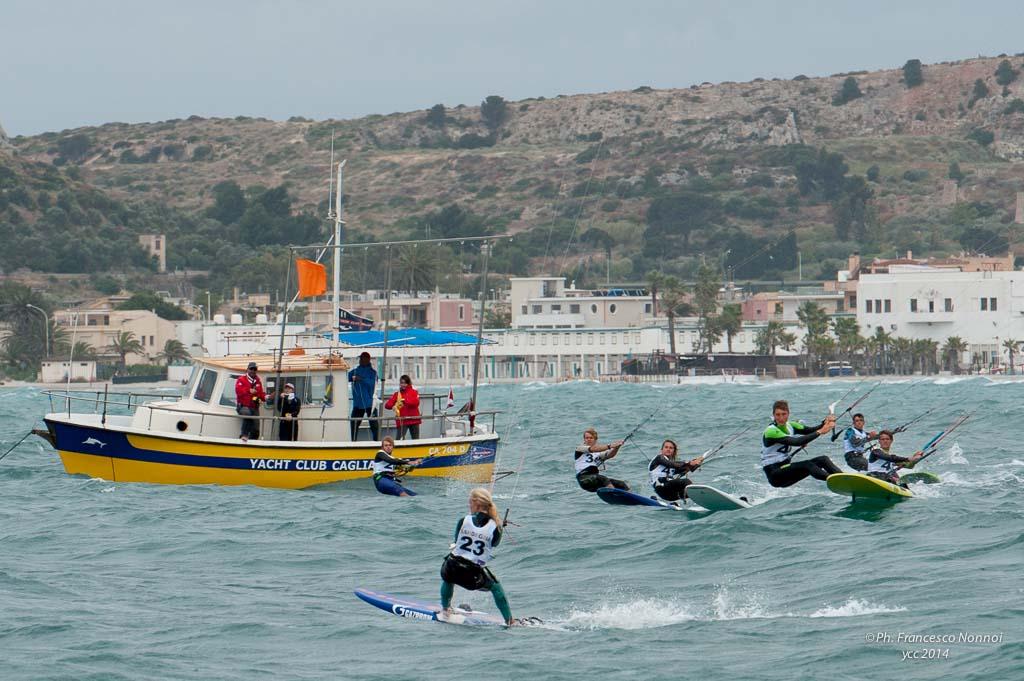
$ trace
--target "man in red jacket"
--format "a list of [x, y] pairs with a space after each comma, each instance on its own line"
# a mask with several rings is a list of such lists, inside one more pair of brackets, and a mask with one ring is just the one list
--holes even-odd
[[[266, 401], [266, 396], [261, 380], [257, 374], [257, 366], [256, 362], [249, 362], [247, 372], [236, 380], [235, 387], [237, 411], [239, 415], [246, 416], [258, 415], [260, 404]], [[259, 424], [257, 419], [243, 418], [241, 428], [241, 440], [246, 443], [251, 437], [259, 439]]]

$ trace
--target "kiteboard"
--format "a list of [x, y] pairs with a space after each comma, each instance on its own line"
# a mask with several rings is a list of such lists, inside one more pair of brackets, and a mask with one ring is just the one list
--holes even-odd
[[691, 484], [686, 487], [686, 493], [689, 499], [700, 506], [710, 511], [736, 510], [751, 507], [750, 503], [744, 499], [736, 497], [715, 488], [705, 485]]
[[835, 493], [852, 497], [854, 501], [860, 499], [882, 501], [900, 501], [915, 495], [907, 489], [867, 475], [858, 473], [839, 473], [828, 476], [826, 483], [829, 489]]
[[940, 483], [941, 481], [940, 477], [936, 474], [924, 471], [918, 471], [904, 474], [900, 476], [901, 481], [909, 484], [914, 483], [933, 484]]
[[380, 609], [403, 618], [426, 621], [434, 621], [452, 624], [471, 626], [505, 626], [505, 620], [500, 616], [458, 607], [454, 608], [450, 615], [445, 616], [440, 604], [358, 588], [354, 592], [360, 599]]
[[683, 510], [681, 506], [674, 504], [652, 497], [648, 497], [628, 491], [609, 487], [604, 487], [597, 490], [596, 494], [605, 502], [614, 505], [641, 506], [647, 506], [664, 508], [676, 510]]

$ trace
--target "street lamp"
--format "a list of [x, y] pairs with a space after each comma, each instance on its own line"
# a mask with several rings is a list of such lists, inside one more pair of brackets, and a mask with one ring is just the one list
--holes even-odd
[[44, 317], [44, 353], [46, 358], [48, 358], [50, 354], [49, 331], [49, 320], [48, 315], [43, 309], [32, 304], [25, 303], [26, 307], [40, 312]]

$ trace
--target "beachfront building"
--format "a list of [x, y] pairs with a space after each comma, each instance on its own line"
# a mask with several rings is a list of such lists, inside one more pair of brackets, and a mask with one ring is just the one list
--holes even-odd
[[1002, 343], [1007, 339], [1024, 340], [1024, 272], [1018, 271], [973, 269], [966, 271], [954, 268], [915, 264], [891, 264], [884, 273], [860, 274], [857, 289], [857, 319], [864, 335], [870, 335], [881, 329], [890, 335], [912, 339], [927, 339], [936, 341], [941, 345], [951, 337], [960, 337], [968, 346], [960, 364], [978, 364], [989, 366], [1001, 363]]
[[511, 326], [515, 329], [556, 329], [635, 328], [649, 326], [655, 322], [651, 297], [644, 288], [617, 288], [586, 290], [576, 289], [574, 284], [567, 288], [565, 277], [512, 277], [510, 281]]
[[130, 333], [141, 345], [143, 353], [128, 353], [124, 361], [128, 365], [156, 363], [158, 354], [164, 349], [166, 341], [176, 338], [175, 323], [159, 317], [151, 310], [119, 310], [104, 306], [86, 305], [74, 309], [54, 311], [53, 316], [56, 324], [64, 327], [69, 339], [89, 345], [101, 360], [120, 361], [120, 355], [111, 346], [123, 331]]
[[[667, 326], [556, 329], [530, 328], [494, 329], [484, 331], [484, 343], [481, 347], [481, 380], [492, 382], [535, 380], [595, 379], [620, 374], [622, 363], [629, 359], [669, 352], [670, 347]], [[388, 348], [387, 382], [394, 386], [401, 374], [408, 374], [415, 384], [439, 384], [458, 383], [472, 380], [474, 344], [430, 347], [416, 346]], [[696, 318], [677, 319], [675, 328], [677, 351], [682, 355], [692, 352], [699, 336]], [[756, 349], [756, 334], [765, 324], [749, 323], [733, 339], [733, 353], [753, 353]], [[346, 361], [356, 362], [361, 351], [368, 351], [377, 360], [384, 354], [380, 346], [342, 349]], [[778, 356], [791, 356], [797, 354], [803, 329], [787, 323], [786, 330], [796, 334], [797, 341], [792, 350], [778, 349]], [[714, 348], [715, 352], [726, 352], [726, 341], [724, 337]]]
[[[257, 314], [254, 323], [245, 323], [241, 314], [233, 314], [229, 317], [221, 314], [216, 314], [210, 322], [189, 320], [176, 323], [177, 336], [192, 356], [219, 357], [235, 354], [256, 354], [276, 351], [279, 347], [281, 330], [280, 317], [275, 321], [264, 314]], [[284, 350], [288, 350], [296, 347], [297, 337], [304, 333], [307, 328], [302, 324], [290, 323], [285, 326]]]
[[[421, 291], [413, 294], [392, 292], [389, 320], [392, 328], [422, 328], [440, 331], [454, 331], [475, 332], [479, 324], [479, 302], [459, 295], [437, 292]], [[382, 328], [387, 303], [386, 292], [381, 290], [371, 290], [364, 293], [342, 293], [342, 308], [359, 316], [372, 320], [375, 328]], [[332, 319], [335, 309], [331, 300], [308, 302], [306, 323], [311, 328], [333, 328]]]

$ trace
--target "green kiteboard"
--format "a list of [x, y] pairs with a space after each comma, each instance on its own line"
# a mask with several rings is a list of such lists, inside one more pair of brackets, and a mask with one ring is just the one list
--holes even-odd
[[900, 476], [901, 481], [908, 484], [914, 483], [933, 484], [941, 483], [940, 477], [936, 474], [924, 471], [907, 473]]
[[870, 476], [858, 473], [839, 473], [828, 476], [826, 483], [829, 489], [835, 493], [852, 497], [854, 501], [860, 500], [888, 501], [893, 502], [911, 498], [915, 495], [907, 489]]

